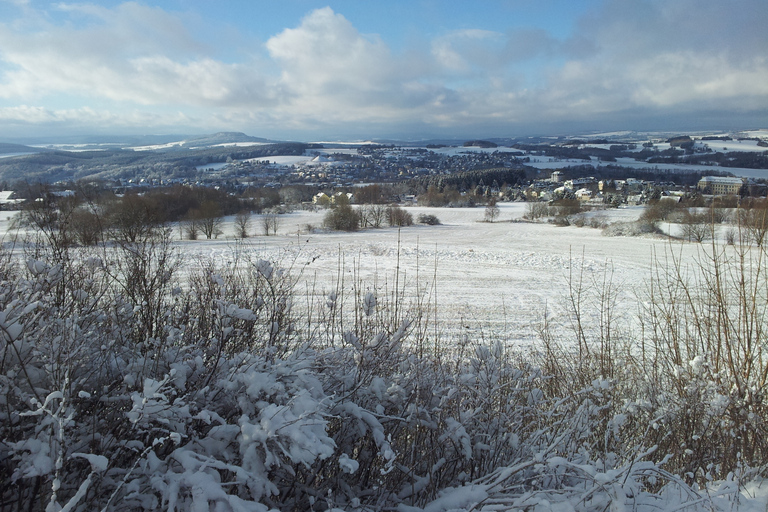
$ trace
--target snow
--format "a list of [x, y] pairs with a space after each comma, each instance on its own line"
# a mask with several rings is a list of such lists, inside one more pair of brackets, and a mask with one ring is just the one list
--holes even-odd
[[299, 164], [306, 164], [313, 158], [309, 156], [299, 156], [283, 155], [281, 156], [277, 156], [261, 157], [245, 160], [249, 162], [267, 162], [278, 165], [285, 166], [291, 166]]
[[729, 140], [725, 141], [721, 140], [697, 140], [696, 143], [697, 148], [702, 146], [711, 148], [713, 152], [763, 152], [768, 151], [768, 147], [758, 146], [758, 142], [754, 140]]
[[657, 171], [680, 172], [713, 171], [728, 172], [740, 177], [757, 178], [765, 179], [768, 175], [768, 171], [764, 169], [756, 169], [693, 164], [678, 164], [650, 163], [627, 157], [616, 158], [616, 162], [601, 162], [595, 158], [590, 160], [574, 159], [564, 159], [542, 156], [530, 155], [530, 161], [525, 164], [540, 169], [559, 169], [589, 165], [599, 166], [616, 165], [629, 168], [642, 169], [649, 169]]
[[[268, 145], [272, 143], [264, 142], [230, 142], [228, 143], [222, 143], [216, 144], [210, 147], [249, 147], [253, 146]], [[190, 149], [195, 149], [194, 147]]]
[[454, 156], [470, 153], [492, 153], [496, 152], [503, 153], [519, 153], [521, 150], [513, 148], [500, 146], [496, 147], [488, 148], [473, 146], [463, 147], [465, 146], [452, 146], [448, 147], [443, 147], [429, 150], [439, 154]]
[[8, 153], [0, 154], [0, 159], [5, 158], [10, 158], [14, 157], [30, 155], [35, 154], [36, 153], [28, 152], [17, 152], [15, 153]]
[[[515, 427], [521, 416], [550, 407], [538, 369], [522, 370], [497, 358], [508, 347], [529, 349], [545, 316], [553, 322], [563, 321], [568, 282], [612, 283], [617, 292], [618, 315], [629, 315], [639, 304], [641, 290], [656, 260], [671, 250], [684, 261], [693, 261], [703, 247], [656, 237], [605, 237], [600, 230], [521, 221], [528, 205], [502, 202], [498, 222], [483, 222], [484, 208], [406, 208], [416, 219], [421, 213], [437, 215], [442, 225], [362, 230], [355, 233], [315, 232], [306, 225], [321, 226], [325, 210], [281, 214], [278, 235], [235, 241], [233, 217], [226, 220], [224, 236], [217, 240], [176, 241], [176, 246], [185, 254], [188, 272], [208, 258], [220, 269], [239, 251], [248, 253], [254, 275], [274, 286], [287, 272], [297, 278], [295, 298], [320, 298], [333, 314], [344, 301], [342, 286], [358, 285], [356, 297], [362, 304], [360, 322], [374, 321], [378, 309], [402, 288], [403, 301], [431, 309], [444, 337], [457, 347], [471, 341], [452, 389], [426, 386], [425, 401], [414, 397], [434, 375], [409, 376], [413, 347], [404, 346], [401, 359], [390, 357], [411, 324], [407, 319], [397, 329], [369, 333], [344, 330], [340, 338], [357, 357], [345, 371], [339, 347], [291, 355], [255, 351], [218, 358], [212, 371], [206, 347], [167, 345], [153, 359], [139, 350], [131, 361], [127, 351], [109, 358], [125, 378], [108, 382], [121, 390], [113, 394], [84, 382], [50, 389], [23, 414], [32, 435], [10, 447], [21, 460], [15, 478], [53, 475], [65, 432], [77, 463], [87, 469], [76, 483], [62, 478], [61, 509], [76, 509], [92, 482], [123, 478], [127, 496], [153, 495], [145, 509], [196, 510], [268, 510], [255, 501], [282, 498], [281, 485], [306, 467], [324, 468], [344, 485], [317, 479], [318, 488], [350, 493], [348, 503], [328, 492], [328, 509], [369, 510], [357, 506], [370, 489], [357, 486], [367, 477], [402, 479], [403, 485], [390, 488], [402, 511], [497, 510], [673, 510], [716, 502], [719, 510], [765, 511], [767, 489], [761, 480], [741, 481], [738, 474], [697, 494], [675, 477], [662, 475], [651, 448], [620, 464], [591, 458], [588, 448], [572, 450], [566, 446], [586, 444], [591, 423], [603, 410], [598, 401], [610, 395], [615, 382], [602, 376], [589, 382], [575, 405], [551, 412], [562, 423], [534, 434]], [[70, 441], [90, 438], [90, 419], [69, 415], [63, 403], [87, 403], [78, 410], [87, 415], [92, 402], [114, 401], [137, 464], [89, 451], [91, 444]], [[441, 452], [421, 470], [403, 465], [408, 439], [398, 438], [399, 425], [414, 435], [430, 429]], [[225, 338], [237, 324], [257, 321], [256, 310], [224, 300], [223, 295], [209, 304]], [[461, 461], [477, 462], [479, 476], [458, 477], [419, 502], [408, 501]], [[606, 443], [635, 419], [633, 410], [618, 408], [604, 424]], [[490, 466], [478, 467], [500, 445], [535, 450]], [[43, 282], [62, 273], [60, 267], [31, 259], [26, 262], [29, 274]], [[19, 304], [20, 315], [3, 312], [0, 322], [12, 336], [19, 318], [47, 305]], [[631, 207], [597, 213], [614, 222], [635, 220], [643, 208]], [[696, 376], [706, 372], [706, 359], [695, 358], [680, 369]], [[652, 495], [643, 482], [657, 472], [665, 483]], [[61, 425], [60, 438], [34, 426], [37, 420]], [[77, 347], [91, 339], [92, 333], [69, 329]], [[526, 491], [519, 487], [552, 480], [554, 488]], [[209, 275], [211, 286], [226, 287], [225, 273]], [[484, 411], [501, 389], [510, 398]], [[742, 490], [742, 506], [730, 501]], [[376, 373], [360, 375], [364, 369], [376, 368]], [[236, 497], [236, 485], [248, 490]], [[77, 427], [87, 434], [76, 439]], [[622, 445], [625, 454], [636, 450]]]
[[755, 138], [768, 139], [768, 129], [760, 129], [758, 130], [753, 130], [742, 132], [740, 133], [746, 137]]
[[[520, 222], [527, 206], [523, 203], [500, 203], [499, 221], [492, 223], [483, 222], [484, 208], [443, 208], [405, 207], [416, 219], [421, 213], [437, 215], [442, 224], [437, 226], [414, 225], [410, 227], [373, 229], [351, 232], [306, 233], [307, 225], [321, 226], [325, 211], [310, 212], [302, 211], [281, 215], [278, 236], [258, 236], [246, 240], [243, 247], [266, 260], [282, 261], [301, 271], [300, 291], [310, 286], [327, 296], [334, 289], [338, 278], [358, 279], [381, 297], [394, 282], [396, 268], [400, 269], [400, 285], [404, 283], [414, 298], [419, 289], [423, 299], [439, 305], [437, 313], [439, 322], [464, 326], [472, 330], [483, 330], [508, 339], [510, 344], [524, 346], [537, 339], [537, 327], [546, 313], [557, 316], [563, 309], [563, 287], [573, 269], [584, 270], [590, 280], [610, 271], [615, 281], [640, 284], [646, 279], [655, 254], [663, 254], [670, 243], [664, 238], [605, 237], [600, 230], [586, 227], [557, 227], [551, 224]], [[231, 259], [234, 229], [232, 218], [224, 227], [226, 238], [209, 241], [180, 241], [180, 245], [193, 261], [202, 257], [223, 263]], [[642, 206], [593, 213], [606, 215], [610, 222], [636, 220], [642, 212]], [[454, 329], [457, 336], [469, 329]]]
[[212, 170], [217, 171], [222, 169], [226, 167], [230, 163], [226, 162], [214, 162], [216, 163], [211, 163], [195, 166], [196, 170]]
[[184, 140], [162, 144], [141, 146], [135, 146], [128, 149], [135, 151], [154, 151], [173, 148], [174, 147], [180, 147], [186, 144], [189, 141]]
[[342, 453], [339, 459], [339, 464], [342, 469], [345, 473], [352, 474], [356, 472], [359, 467], [359, 463], [349, 457], [346, 453]]
[[100, 455], [80, 453], [73, 453], [71, 457], [86, 459], [90, 463], [91, 467], [94, 472], [103, 472], [107, 470], [108, 465], [109, 461], [106, 457]]

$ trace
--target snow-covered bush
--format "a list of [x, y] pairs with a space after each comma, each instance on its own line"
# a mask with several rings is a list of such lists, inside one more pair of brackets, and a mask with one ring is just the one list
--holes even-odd
[[[657, 348], [647, 365], [603, 328], [590, 344], [591, 329], [582, 329], [572, 347], [550, 340], [538, 356], [516, 352], [502, 342], [470, 340], [449, 349], [430, 323], [429, 286], [422, 283], [409, 295], [397, 269], [386, 287], [340, 280], [308, 309], [294, 307], [295, 270], [288, 264], [260, 259], [239, 248], [226, 265], [186, 260], [160, 231], [134, 242], [52, 252], [36, 245], [26, 255], [0, 257], [0, 465], [2, 510], [247, 510], [585, 510], [726, 507], [718, 500], [737, 495], [745, 471], [763, 456], [764, 411], [759, 378], [766, 366], [747, 358], [746, 329], [706, 324], [709, 341], [715, 331], [739, 336], [734, 365], [725, 364], [726, 339], [700, 352], [692, 333], [676, 330], [677, 338], [662, 336], [663, 323], [654, 324]], [[724, 481], [718, 492], [705, 493], [706, 478]], [[681, 319], [656, 304], [659, 319], [663, 311], [681, 330]], [[679, 347], [679, 365], [669, 366], [675, 347]], [[756, 281], [752, 297], [762, 297]], [[689, 308], [713, 305], [692, 301]], [[598, 304], [610, 304], [610, 292]]]
[[612, 237], [617, 236], [639, 236], [660, 232], [654, 223], [635, 221], [633, 222], [615, 222], [603, 228], [603, 235]]

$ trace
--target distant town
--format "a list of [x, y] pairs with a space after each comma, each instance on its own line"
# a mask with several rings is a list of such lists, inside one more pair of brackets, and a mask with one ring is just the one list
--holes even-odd
[[0, 144], [0, 205], [6, 209], [16, 208], [20, 202], [39, 199], [43, 191], [58, 197], [139, 194], [174, 189], [197, 189], [209, 191], [196, 193], [219, 203], [222, 214], [235, 213], [243, 208], [256, 212], [283, 207], [332, 205], [341, 195], [349, 203], [442, 206], [476, 206], [492, 201], [577, 202], [584, 207], [599, 208], [644, 204], [665, 198], [695, 206], [711, 196], [765, 197], [768, 189], [768, 130], [746, 132], [669, 136], [621, 133], [588, 138], [558, 137], [405, 143], [389, 142], [319, 143], [278, 142], [227, 132], [173, 142], [141, 140], [142, 145], [109, 143], [28, 145]]

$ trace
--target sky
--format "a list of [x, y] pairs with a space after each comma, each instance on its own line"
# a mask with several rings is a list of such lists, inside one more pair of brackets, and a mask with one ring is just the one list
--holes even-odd
[[503, 137], [626, 130], [649, 131], [734, 130], [768, 128], [768, 8], [766, 0], [485, 0], [478, 2], [454, 0], [327, 1], [301, 0], [171, 0], [82, 3], [0, 0], [0, 141], [29, 136], [50, 137], [81, 134], [197, 134], [229, 131], [282, 140], [401, 139]]

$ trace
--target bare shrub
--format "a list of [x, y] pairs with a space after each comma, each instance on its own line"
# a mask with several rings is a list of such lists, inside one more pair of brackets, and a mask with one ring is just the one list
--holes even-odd
[[[722, 472], [742, 462], [752, 464], [768, 455], [768, 444], [763, 433], [766, 426], [766, 398], [753, 392], [766, 385], [768, 377], [768, 360], [759, 341], [768, 331], [768, 322], [764, 310], [768, 299], [764, 266], [765, 256], [763, 248], [713, 246], [706, 251], [703, 245], [695, 264], [696, 274], [688, 273], [686, 264], [671, 251], [654, 272], [654, 283], [647, 292], [645, 319], [649, 338], [646, 342], [649, 368], [654, 367], [658, 385], [676, 410], [665, 416], [671, 425], [686, 427], [669, 429], [664, 440], [656, 431], [654, 437], [675, 455], [674, 464], [684, 471], [695, 472], [702, 468], [714, 477], [722, 477]], [[692, 448], [693, 456], [679, 449], [673, 450], [672, 446]]]
[[647, 205], [641, 215], [640, 220], [642, 222], [655, 225], [661, 221], [665, 221], [677, 210], [678, 206], [676, 200], [663, 198]]
[[526, 205], [526, 210], [523, 218], [530, 220], [535, 220], [539, 219], [548, 215], [549, 208], [547, 204], [543, 202], [527, 202]]
[[577, 214], [583, 211], [581, 202], [576, 199], [561, 199], [551, 203], [554, 211], [549, 214], [551, 215], [563, 217]]
[[686, 240], [700, 243], [713, 237], [714, 233], [714, 227], [710, 220], [710, 216], [708, 212], [696, 213], [691, 213], [688, 209], [684, 210], [680, 220], [683, 236]]
[[764, 203], [757, 203], [755, 204], [749, 204], [742, 208], [739, 208], [737, 212], [739, 228], [746, 234], [741, 239], [748, 240], [758, 246], [762, 246], [768, 231], [768, 206]]
[[409, 226], [413, 225], [413, 217], [411, 213], [404, 209], [398, 206], [391, 206], [387, 209], [389, 225], [398, 227], [405, 226]]
[[589, 219], [589, 226], [596, 229], [605, 229], [609, 224], [607, 215], [601, 214], [593, 214]]
[[332, 207], [326, 214], [324, 218], [323, 225], [329, 229], [341, 231], [355, 231], [359, 229], [360, 221], [360, 217], [357, 211], [347, 204]]
[[488, 202], [485, 209], [484, 216], [484, 222], [494, 222], [499, 217], [500, 211], [495, 198], [491, 198]]
[[650, 224], [646, 222], [636, 221], [638, 222], [615, 222], [604, 228], [602, 232], [603, 236], [639, 236], [649, 234], [659, 233], [658, 229], [654, 224]]
[[759, 341], [768, 330], [765, 308], [768, 301], [768, 281], [763, 270], [765, 255], [762, 248], [702, 245], [692, 266], [671, 248], [656, 264], [649, 280], [641, 290], [642, 305], [639, 328], [629, 331], [616, 311], [622, 285], [614, 282], [610, 273], [587, 282], [577, 262], [572, 264], [568, 290], [564, 297], [568, 314], [558, 330], [545, 312], [539, 331], [542, 345], [535, 354], [545, 372], [554, 377], [546, 384], [547, 396], [567, 396], [566, 383], [573, 382], [577, 388], [609, 378], [612, 392], [619, 393], [625, 405], [605, 414], [623, 414], [622, 430], [640, 443], [654, 445], [667, 456], [666, 469], [702, 485], [711, 480], [724, 478], [740, 464], [760, 465], [768, 452], [768, 442], [763, 434], [768, 425], [768, 399], [754, 390], [762, 388], [768, 379], [768, 360]]
[[438, 217], [432, 214], [422, 214], [424, 213], [418, 215], [417, 220], [420, 224], [431, 225], [440, 225], [441, 223]]
[[587, 220], [586, 216], [582, 213], [572, 217], [570, 220], [570, 224], [579, 227], [583, 227], [587, 224]]
[[721, 224], [730, 222], [731, 218], [731, 210], [723, 207], [716, 207], [712, 205], [709, 210], [709, 218], [711, 223], [717, 224]]

